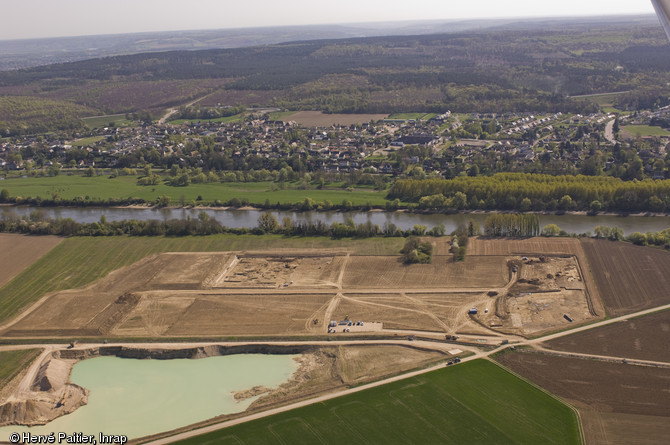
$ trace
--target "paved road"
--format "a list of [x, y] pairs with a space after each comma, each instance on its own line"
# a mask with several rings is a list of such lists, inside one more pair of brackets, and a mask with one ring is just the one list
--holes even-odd
[[[171, 108], [166, 111], [166, 113], [158, 120], [158, 124], [163, 124], [172, 116], [179, 111], [175, 108]], [[182, 106], [186, 107], [190, 107], [194, 105], [196, 103], [214, 94], [217, 91], [214, 91], [198, 98]]]
[[614, 145], [615, 145], [617, 141], [616, 140], [613, 129], [614, 127], [615, 120], [610, 120], [606, 125], [604, 135], [605, 139], [610, 143]]

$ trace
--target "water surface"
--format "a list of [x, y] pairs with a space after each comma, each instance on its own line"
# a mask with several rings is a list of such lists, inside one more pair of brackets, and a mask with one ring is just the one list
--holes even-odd
[[60, 431], [70, 434], [77, 432], [96, 436], [100, 433], [139, 437], [185, 426], [220, 415], [244, 411], [257, 397], [236, 402], [230, 392], [245, 390], [257, 386], [276, 387], [289, 380], [297, 368], [296, 355], [239, 354], [201, 359], [147, 360], [125, 359], [114, 357], [99, 357], [82, 361], [76, 364], [72, 370], [71, 381], [90, 390], [88, 404], [65, 416], [59, 418], [46, 425], [31, 428], [12, 426], [0, 428], [0, 441], [6, 441], [11, 433], [29, 431], [34, 434], [47, 434]]
[[[1, 208], [0, 216], [7, 217], [12, 215], [27, 216], [36, 209], [45, 216], [53, 218], [70, 218], [81, 223], [91, 223], [99, 221], [103, 214], [108, 221], [135, 220], [160, 220], [197, 218], [199, 213], [204, 211], [211, 218], [229, 228], [252, 228], [257, 226], [259, 216], [264, 212], [260, 210], [166, 208], [162, 209], [146, 208], [89, 208], [13, 206]], [[416, 224], [426, 225], [430, 228], [440, 224], [445, 224], [447, 233], [451, 233], [460, 224], [466, 223], [471, 218], [483, 225], [487, 214], [476, 213], [440, 214], [427, 214], [400, 212], [364, 212], [360, 211], [344, 212], [333, 211], [323, 212], [304, 212], [269, 210], [281, 222], [284, 217], [288, 217], [295, 221], [321, 221], [330, 226], [334, 222], [345, 222], [350, 218], [357, 224], [369, 222], [383, 227], [385, 223], [392, 223], [404, 230], [411, 229]], [[655, 232], [670, 228], [670, 216], [628, 216], [602, 215], [592, 216], [568, 214], [562, 215], [540, 215], [540, 227], [554, 223], [567, 232], [579, 234], [591, 232], [599, 225], [614, 226], [621, 228], [626, 235], [635, 232]]]

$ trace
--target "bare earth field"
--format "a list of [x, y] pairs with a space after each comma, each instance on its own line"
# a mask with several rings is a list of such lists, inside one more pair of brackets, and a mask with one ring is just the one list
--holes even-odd
[[52, 236], [31, 236], [18, 234], [0, 233], [0, 261], [0, 287], [8, 282], [52, 249], [61, 242], [63, 238]]
[[525, 239], [499, 239], [491, 240], [483, 238], [471, 238], [468, 248], [468, 255], [515, 255], [532, 257], [547, 256], [557, 257], [566, 256], [572, 256], [577, 264], [580, 276], [584, 283], [584, 291], [591, 316], [596, 317], [605, 316], [605, 310], [601, 296], [592, 275], [591, 266], [579, 239], [573, 238], [536, 237]]
[[518, 280], [505, 291], [495, 296], [493, 302], [487, 305], [488, 312], [477, 316], [481, 322], [500, 331], [527, 336], [534, 335], [559, 327], [566, 328], [573, 324], [587, 322], [597, 317], [590, 312], [585, 286], [577, 260], [574, 256], [564, 257], [545, 256], [537, 257], [530, 256], [511, 260], [517, 269]]
[[233, 264], [231, 270], [219, 279], [213, 286], [219, 288], [248, 288], [309, 287], [317, 287], [324, 286], [337, 287], [336, 282], [345, 259], [345, 255], [321, 256], [297, 256], [293, 255], [269, 256], [253, 256], [245, 255]]
[[604, 240], [584, 239], [582, 243], [585, 252], [594, 278], [606, 309], [611, 316], [619, 316], [670, 303], [670, 273], [670, 253], [655, 248], [643, 247], [621, 242], [612, 242]]
[[301, 111], [283, 118], [284, 122], [293, 121], [307, 127], [327, 127], [335, 125], [349, 126], [350, 125], [368, 123], [371, 121], [375, 122], [386, 118], [389, 114], [328, 114], [318, 111]]
[[454, 263], [451, 256], [434, 256], [431, 264], [402, 265], [399, 257], [369, 256], [355, 256], [350, 258], [342, 285], [347, 288], [404, 289], [429, 288], [477, 288], [504, 287], [510, 277], [505, 258], [469, 256], [465, 262]]
[[565, 351], [644, 360], [670, 362], [670, 350], [669, 346], [670, 330], [670, 311], [662, 312], [610, 325], [552, 340], [544, 344], [548, 348]]
[[313, 352], [304, 353], [299, 360], [301, 366], [290, 382], [264, 395], [250, 406], [250, 410], [266, 409], [275, 405], [317, 394], [377, 380], [438, 362], [452, 356], [447, 353], [406, 346], [388, 345], [348, 345], [346, 346], [320, 347]]
[[587, 443], [592, 444], [630, 443], [641, 444], [667, 443], [667, 439], [670, 435], [670, 393], [667, 389], [670, 385], [670, 369], [648, 367], [529, 353], [516, 352], [499, 355], [495, 360], [552, 393], [561, 397], [576, 406], [582, 416]]
[[541, 255], [552, 254], [557, 255], [561, 254], [578, 255], [581, 251], [579, 239], [571, 238], [539, 237], [524, 239], [489, 239], [477, 237], [478, 238], [471, 238], [468, 245], [468, 255]]
[[[563, 314], [569, 313], [575, 324], [591, 320], [579, 263], [571, 256], [546, 258], [505, 256], [469, 256], [464, 263], [455, 263], [451, 256], [434, 256], [432, 264], [403, 265], [396, 256], [353, 256], [343, 251], [286, 250], [279, 252], [170, 253], [156, 254], [115, 272], [85, 288], [60, 291], [47, 296], [19, 321], [0, 334], [7, 337], [162, 337], [261, 335], [284, 335], [372, 333], [388, 330], [420, 331], [447, 334], [520, 335], [524, 336], [570, 326]], [[479, 309], [477, 316], [467, 314], [473, 306]], [[332, 320], [339, 325], [332, 332], [329, 325]], [[338, 323], [347, 319], [346, 327]]]

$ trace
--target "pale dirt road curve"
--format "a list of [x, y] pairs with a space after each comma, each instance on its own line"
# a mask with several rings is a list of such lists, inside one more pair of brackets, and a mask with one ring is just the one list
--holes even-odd
[[[177, 113], [177, 109], [175, 108], [171, 108], [166, 111], [166, 112], [158, 121], [159, 124], [163, 124], [172, 116], [176, 113]], [[214, 91], [196, 99], [182, 106], [186, 107], [189, 107], [202, 100], [214, 94], [217, 91]]]
[[547, 349], [543, 347], [533, 346], [537, 350], [552, 355], [581, 358], [585, 358], [599, 360], [646, 366], [665, 367], [670, 367], [670, 363], [666, 362], [637, 359], [633, 359], [622, 357], [605, 356], [592, 354], [579, 353]]

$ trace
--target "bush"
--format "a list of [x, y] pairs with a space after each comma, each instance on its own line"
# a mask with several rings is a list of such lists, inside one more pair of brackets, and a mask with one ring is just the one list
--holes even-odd
[[408, 238], [402, 250], [401, 249], [403, 264], [411, 264], [420, 263], [427, 264], [431, 263], [433, 247], [430, 242], [421, 242], [419, 238], [413, 236]]

